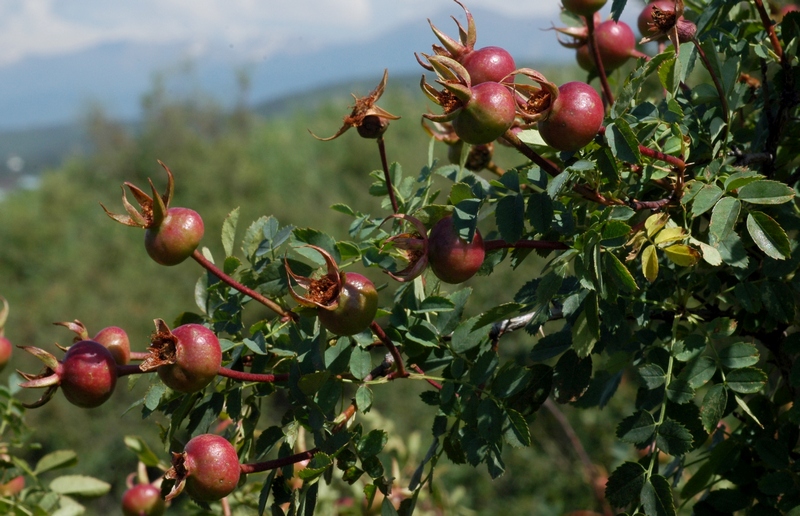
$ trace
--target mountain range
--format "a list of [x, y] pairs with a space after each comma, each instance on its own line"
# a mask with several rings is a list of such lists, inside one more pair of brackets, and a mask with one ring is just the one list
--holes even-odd
[[[0, 131], [74, 122], [91, 104], [99, 104], [114, 118], [135, 119], [139, 112], [140, 98], [152, 86], [155, 74], [160, 74], [167, 87], [179, 94], [197, 88], [224, 103], [233, 103], [238, 90], [236, 73], [247, 72], [251, 84], [250, 99], [259, 102], [354, 78], [373, 77], [378, 80], [384, 68], [389, 68], [390, 74], [422, 71], [415, 59], [414, 52], [429, 52], [436, 39], [424, 18], [416, 22], [403, 25], [377, 38], [341, 45], [306, 50], [302, 41], [296, 41], [295, 50], [270, 56], [258, 62], [246, 62], [236, 57], [244, 54], [224, 45], [209, 45], [199, 52], [190, 42], [167, 44], [108, 43], [69, 54], [49, 57], [34, 57], [0, 68]], [[473, 10], [478, 26], [478, 46], [497, 45], [505, 47], [520, 61], [531, 63], [539, 60], [549, 62], [570, 58], [572, 52], [557, 45], [553, 32], [544, 32], [556, 19], [513, 19], [487, 11]], [[455, 23], [441, 23], [441, 29], [448, 34], [457, 35]], [[439, 13], [434, 19], [447, 20], [448, 13]]]

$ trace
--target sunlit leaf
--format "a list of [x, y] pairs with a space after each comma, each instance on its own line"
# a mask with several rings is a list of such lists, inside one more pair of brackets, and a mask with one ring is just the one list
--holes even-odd
[[668, 259], [679, 266], [688, 267], [694, 265], [700, 258], [700, 253], [695, 249], [683, 244], [677, 244], [664, 248], [663, 250]]
[[645, 278], [651, 283], [655, 281], [658, 275], [659, 267], [656, 247], [652, 245], [648, 245], [642, 252], [642, 268]]

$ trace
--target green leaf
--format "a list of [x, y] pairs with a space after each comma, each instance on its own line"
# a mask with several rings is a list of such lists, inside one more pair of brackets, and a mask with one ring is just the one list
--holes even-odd
[[508, 302], [495, 307], [482, 314], [475, 324], [475, 328], [479, 328], [485, 326], [501, 321], [513, 314], [518, 312], [523, 307], [520, 303]]
[[766, 373], [760, 369], [755, 367], [744, 367], [746, 368], [734, 369], [727, 374], [725, 384], [732, 390], [738, 393], [747, 394], [751, 394], [759, 392], [766, 383], [767, 379]]
[[331, 373], [328, 371], [319, 371], [317, 372], [309, 373], [301, 376], [297, 383], [301, 392], [307, 396], [312, 396], [318, 392], [329, 378]]
[[759, 352], [754, 344], [746, 342], [738, 342], [729, 345], [720, 350], [718, 354], [720, 365], [729, 369], [736, 369], [756, 365], [759, 360]]
[[439, 343], [438, 336], [435, 328], [426, 321], [422, 320], [419, 324], [416, 324], [410, 328], [406, 336], [409, 340], [425, 347], [438, 347]]
[[509, 243], [513, 243], [521, 239], [524, 232], [525, 210], [523, 195], [516, 195], [507, 195], [499, 200], [496, 207], [496, 223], [502, 239]]
[[604, 262], [606, 271], [611, 277], [615, 284], [625, 292], [631, 293], [637, 290], [638, 286], [633, 276], [625, 265], [611, 252], [604, 252]]
[[222, 242], [226, 257], [232, 256], [236, 230], [239, 217], [240, 209], [238, 206], [228, 214], [223, 223], [222, 230]]
[[502, 410], [492, 398], [484, 398], [478, 405], [476, 417], [477, 417], [477, 426], [479, 435], [489, 443], [496, 443], [500, 441], [502, 437], [502, 430], [504, 415]]
[[476, 316], [460, 323], [455, 329], [452, 335], [451, 342], [451, 347], [454, 353], [460, 354], [470, 350], [479, 345], [483, 340], [487, 338], [491, 327], [490, 325], [477, 326], [476, 324], [480, 316]]
[[675, 403], [680, 404], [686, 403], [690, 401], [694, 398], [695, 392], [693, 388], [684, 380], [676, 377], [669, 385], [666, 392], [669, 400]]
[[81, 475], [67, 475], [58, 477], [51, 482], [49, 486], [51, 490], [59, 494], [66, 495], [72, 495], [90, 497], [94, 497], [103, 495], [109, 492], [111, 488], [110, 484], [101, 480], [92, 477]]
[[516, 447], [516, 448], [527, 447], [531, 445], [531, 438], [529, 425], [522, 414], [512, 409], [507, 409], [506, 413], [510, 423], [504, 434], [504, 439], [512, 446]]
[[232, 275], [241, 265], [241, 261], [237, 257], [233, 256], [229, 256], [224, 259], [223, 265], [223, 272], [228, 275]]
[[550, 180], [547, 186], [547, 193], [551, 199], [556, 199], [561, 193], [561, 191], [569, 179], [571, 174], [567, 168], [559, 174]]
[[359, 440], [356, 446], [357, 453], [362, 459], [374, 456], [381, 452], [381, 451], [388, 441], [388, 433], [382, 430], [376, 429], [369, 432]]
[[605, 135], [612, 152], [617, 159], [632, 164], [637, 164], [641, 163], [641, 153], [639, 149], [639, 143], [634, 133], [627, 122], [624, 118], [618, 118], [606, 127]]
[[665, 477], [656, 474], [651, 477], [650, 481], [645, 483], [640, 496], [642, 505], [643, 505], [647, 516], [675, 516], [676, 514], [674, 503], [674, 499], [669, 481]]
[[770, 180], [757, 180], [741, 187], [738, 191], [738, 199], [754, 204], [776, 205], [788, 202], [794, 198], [794, 190], [786, 184], [782, 182]]
[[614, 470], [607, 482], [605, 492], [606, 498], [613, 507], [623, 507], [638, 501], [642, 490], [645, 484], [646, 472], [643, 466], [635, 462], [625, 462]]
[[688, 453], [692, 448], [693, 439], [691, 433], [682, 424], [675, 421], [670, 418], [666, 418], [664, 422], [658, 427], [656, 441], [658, 448], [667, 453], [674, 456], [679, 456]]
[[347, 205], [343, 203], [335, 203], [329, 207], [333, 210], [343, 214], [355, 217], [357, 214], [352, 208]]
[[676, 57], [665, 60], [658, 68], [658, 76], [662, 86], [669, 93], [674, 96], [679, 83], [676, 73]]
[[734, 395], [737, 405], [747, 414], [762, 428], [764, 427], [743, 399], [741, 399], [738, 395]]
[[506, 398], [512, 396], [526, 387], [531, 378], [531, 374], [529, 370], [513, 362], [506, 362], [497, 373], [491, 385], [491, 391], [493, 395], [499, 398]]
[[701, 387], [713, 377], [716, 371], [716, 363], [711, 357], [705, 356], [700, 356], [687, 363], [678, 377], [687, 382], [688, 385], [694, 389]]
[[471, 187], [468, 184], [461, 182], [454, 184], [451, 189], [450, 195], [448, 199], [450, 204], [455, 205], [464, 200], [468, 199], [472, 199], [476, 196], [473, 195]]
[[439, 296], [430, 296], [421, 303], [419, 308], [412, 311], [417, 314], [436, 312], [437, 313], [442, 312], [446, 312], [454, 310], [455, 306], [454, 302], [447, 298]]
[[642, 272], [646, 279], [651, 283], [655, 281], [658, 275], [659, 266], [656, 247], [652, 245], [648, 245], [643, 251], [641, 256], [642, 264]]
[[619, 22], [622, 13], [626, 5], [627, 0], [613, 0], [612, 4], [611, 13], [612, 18], [617, 22]]
[[762, 178], [765, 177], [757, 172], [745, 170], [733, 173], [724, 182], [726, 192], [731, 192], [746, 185], [747, 184]]
[[33, 472], [36, 475], [59, 468], [69, 467], [74, 466], [77, 462], [77, 454], [71, 450], [57, 450], [46, 455], [39, 459]]
[[307, 481], [320, 477], [333, 463], [333, 458], [328, 454], [321, 452], [317, 452], [308, 464], [302, 469], [297, 472], [298, 478], [302, 480]]
[[530, 359], [535, 362], [541, 362], [559, 355], [571, 347], [572, 343], [572, 332], [563, 330], [557, 332], [551, 333], [540, 339], [534, 346], [530, 354]]
[[624, 442], [635, 444], [640, 444], [648, 442], [652, 437], [656, 427], [655, 421], [652, 415], [648, 411], [640, 410], [621, 421], [616, 430], [616, 436]]
[[738, 199], [731, 197], [723, 197], [714, 207], [712, 213], [709, 228], [709, 243], [713, 246], [720, 242], [725, 240], [734, 227], [738, 219], [741, 209], [741, 203]]
[[678, 361], [686, 362], [693, 359], [704, 351], [707, 343], [704, 336], [697, 334], [689, 334], [682, 340], [677, 341], [673, 349], [673, 354]]
[[748, 213], [747, 222], [747, 228], [750, 235], [753, 240], [762, 251], [769, 256], [777, 260], [782, 260], [789, 257], [791, 253], [790, 243], [786, 233], [777, 222], [768, 215], [762, 212], [755, 211]]
[[399, 516], [399, 514], [392, 503], [390, 497], [385, 497], [381, 504], [381, 516]]
[[724, 193], [722, 189], [712, 184], [705, 184], [694, 198], [692, 206], [692, 215], [696, 217], [704, 213], [715, 206]]
[[604, 224], [601, 235], [603, 246], [608, 246], [615, 241], [622, 241], [627, 240], [630, 235], [631, 227], [626, 223], [620, 220], [611, 219]]
[[581, 398], [588, 388], [590, 383], [592, 371], [592, 364], [591, 355], [581, 359], [574, 350], [570, 349], [565, 352], [559, 359], [554, 369], [553, 383], [554, 389], [554, 399], [559, 403], [567, 403], [576, 401]]
[[372, 371], [372, 364], [370, 352], [358, 346], [354, 346], [351, 353], [350, 360], [350, 371], [356, 378], [360, 380], [366, 377]]
[[[587, 296], [584, 308], [578, 316], [572, 328], [572, 347], [581, 359], [590, 355], [595, 345], [599, 339], [599, 323], [597, 319], [597, 312], [596, 297], [592, 296]], [[590, 298], [594, 299], [594, 304], [586, 304], [592, 300]]]
[[727, 403], [727, 390], [723, 384], [718, 384], [712, 386], [707, 392], [703, 400], [700, 411], [701, 419], [704, 428], [709, 434], [716, 429], [718, 423], [724, 414]]
[[[295, 228], [292, 233], [298, 242], [313, 245], [321, 248], [330, 253], [334, 260], [339, 262], [341, 258], [334, 238], [329, 235], [315, 229], [309, 228]], [[293, 250], [320, 266], [325, 264], [324, 258], [315, 250], [309, 247], [301, 246], [296, 246]]]
[[372, 390], [366, 385], [360, 385], [356, 393], [356, 406], [359, 412], [367, 413], [372, 406], [372, 402], [373, 398]]
[[649, 364], [645, 364], [638, 369], [639, 376], [644, 386], [649, 390], [656, 389], [665, 383], [666, 374], [660, 366], [656, 364], [651, 363]]
[[761, 292], [757, 285], [749, 282], [740, 282], [735, 286], [734, 291], [735, 296], [745, 310], [750, 313], [758, 313], [761, 309], [762, 305], [761, 298]]
[[544, 233], [550, 230], [553, 218], [553, 201], [546, 193], [542, 192], [533, 193], [528, 197], [526, 215], [532, 227], [539, 233]]
[[159, 457], [154, 453], [143, 439], [137, 436], [124, 436], [124, 442], [127, 447], [136, 454], [139, 461], [149, 467], [156, 467], [159, 465], [160, 461]]

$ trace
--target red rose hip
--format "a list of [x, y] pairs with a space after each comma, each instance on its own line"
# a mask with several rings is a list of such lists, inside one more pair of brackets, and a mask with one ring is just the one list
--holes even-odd
[[465, 281], [473, 276], [481, 268], [485, 255], [485, 250], [480, 232], [476, 229], [472, 242], [468, 243], [460, 237], [456, 231], [452, 217], [446, 217], [437, 222], [431, 230], [428, 239], [428, 262], [435, 275], [445, 283], [457, 284]]
[[604, 117], [604, 108], [601, 97], [591, 86], [582, 82], [568, 82], [558, 88], [559, 94], [553, 103], [546, 118], [538, 123], [539, 132], [546, 143], [555, 149], [562, 151], [577, 151], [592, 141], [602, 125]]

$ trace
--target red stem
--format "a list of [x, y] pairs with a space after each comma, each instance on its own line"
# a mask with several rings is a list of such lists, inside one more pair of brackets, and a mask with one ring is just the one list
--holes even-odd
[[289, 373], [277, 374], [265, 374], [251, 373], [233, 370], [225, 367], [220, 367], [217, 373], [218, 375], [236, 380], [247, 382], [272, 383], [288, 381]]
[[488, 251], [505, 248], [520, 248], [543, 249], [565, 250], [570, 248], [567, 244], [560, 242], [547, 241], [529, 240], [520, 240], [513, 243], [510, 243], [503, 240], [489, 240], [484, 242], [484, 247], [486, 251]]
[[398, 213], [399, 209], [391, 179], [390, 174], [383, 136], [380, 136], [377, 140], [382, 165], [384, 173], [388, 193], [394, 213]]
[[762, 0], [754, 0], [758, 12], [775, 52], [779, 57], [784, 68], [787, 68], [789, 64], [786, 58], [780, 42], [775, 32], [773, 23], [764, 5]]
[[407, 377], [408, 373], [405, 368], [402, 358], [398, 350], [394, 344], [377, 322], [373, 321], [370, 326], [370, 327], [379, 339], [390, 352], [398, 368], [396, 377]]
[[299, 317], [296, 313], [284, 310], [281, 306], [254, 290], [238, 282], [226, 274], [220, 269], [204, 257], [200, 251], [196, 249], [191, 257], [207, 270], [216, 276], [223, 282], [242, 293], [250, 297], [271, 309], [282, 318], [297, 321]]
[[135, 374], [143, 374], [155, 371], [157, 369], [153, 369], [148, 371], [142, 371], [138, 365], [129, 364], [125, 365], [117, 365], [117, 377], [120, 377]]
[[662, 152], [654, 150], [639, 144], [640, 153], [645, 156], [662, 161], [672, 166], [676, 169], [676, 182], [674, 190], [676, 199], [681, 199], [685, 180], [685, 174], [686, 164], [684, 160], [678, 157], [666, 154]]
[[607, 106], [613, 105], [614, 101], [613, 94], [611, 90], [597, 44], [595, 31], [594, 20], [593, 16], [590, 15], [585, 17], [587, 24], [589, 49], [593, 57], [601, 84], [604, 96], [604, 100]]
[[510, 129], [504, 133], [503, 138], [514, 147], [522, 154], [540, 167], [551, 176], [557, 176], [561, 171], [556, 164], [544, 158], [537, 153], [520, 140]]
[[316, 448], [302, 452], [286, 457], [264, 462], [248, 464], [241, 464], [240, 469], [243, 474], [257, 473], [271, 470], [279, 468], [306, 460], [310, 460], [319, 450]]
[[[317, 447], [309, 450], [286, 457], [264, 462], [240, 465], [240, 471], [244, 474], [254, 473], [266, 471], [278, 468], [306, 460], [310, 460], [319, 450]], [[356, 411], [355, 403], [353, 402], [341, 413], [339, 417], [344, 419], [332, 429], [332, 433], [337, 433], [346, 427], [347, 422], [352, 418]]]
[[130, 355], [130, 360], [135, 360], [139, 361], [144, 360], [150, 356], [152, 354], [149, 352], [131, 352]]
[[[438, 390], [440, 390], [444, 387], [440, 383], [431, 379], [426, 379], [427, 382], [431, 385]], [[424, 375], [425, 373], [418, 365], [414, 364], [413, 363], [410, 367], [415, 370], [418, 374]]]

